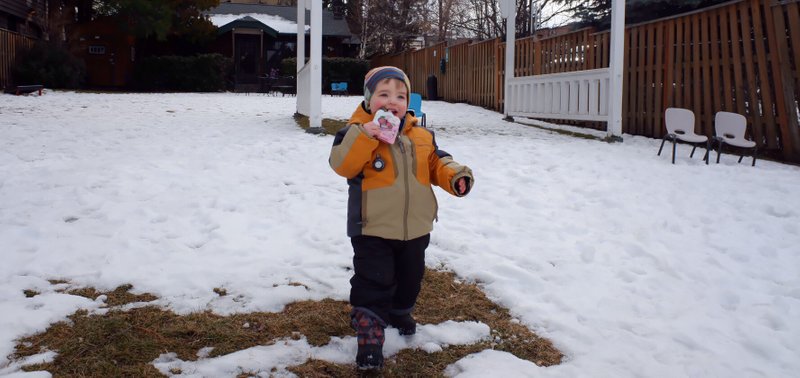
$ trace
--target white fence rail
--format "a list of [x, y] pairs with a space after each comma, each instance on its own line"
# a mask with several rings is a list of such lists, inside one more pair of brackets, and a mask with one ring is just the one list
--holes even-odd
[[521, 77], [516, 77], [509, 80], [508, 97], [508, 114], [512, 116], [521, 116], [535, 118], [543, 118], [592, 121], [608, 121], [609, 115], [609, 105], [610, 73], [608, 68], [600, 69]]
[[296, 93], [296, 99], [297, 103], [296, 108], [297, 113], [310, 117], [311, 115], [311, 103], [310, 105], [311, 98], [310, 94], [311, 88], [310, 89], [311, 77], [311, 65], [308, 61], [297, 74]]

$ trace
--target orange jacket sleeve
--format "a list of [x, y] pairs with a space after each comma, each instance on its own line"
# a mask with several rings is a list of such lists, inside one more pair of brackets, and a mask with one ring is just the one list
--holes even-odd
[[372, 158], [373, 151], [377, 148], [380, 142], [376, 139], [369, 137], [362, 129], [361, 124], [351, 124], [338, 132], [335, 136], [329, 159], [329, 163], [332, 169], [339, 175], [349, 179], [358, 175], [369, 162]]

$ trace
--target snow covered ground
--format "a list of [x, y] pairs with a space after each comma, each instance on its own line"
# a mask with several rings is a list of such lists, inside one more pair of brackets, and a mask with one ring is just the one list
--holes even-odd
[[[552, 340], [567, 357], [561, 365], [544, 368], [502, 352], [487, 351], [467, 357], [446, 369], [454, 377], [793, 377], [800, 369], [800, 168], [761, 160], [754, 169], [727, 154], [719, 166], [688, 158], [689, 147], [681, 145], [675, 166], [668, 156], [655, 156], [660, 141], [626, 135], [621, 145], [565, 136], [500, 120], [502, 115], [469, 105], [425, 102], [424, 107], [440, 147], [474, 170], [477, 184], [468, 197], [459, 200], [437, 189], [441, 209], [428, 252], [428, 266], [449, 268], [463, 278], [480, 282], [489, 297], [505, 307], [537, 333]], [[347, 299], [351, 249], [345, 233], [346, 185], [326, 164], [332, 137], [306, 134], [293, 121], [294, 98], [225, 94], [85, 94], [51, 91], [40, 97], [0, 95], [0, 357], [12, 354], [15, 338], [36, 333], [81, 308], [97, 310], [103, 303], [57, 292], [47, 279], [64, 279], [75, 285], [108, 290], [130, 282], [136, 291], [159, 295], [159, 303], [181, 314], [209, 309], [221, 314], [255, 311], [279, 311], [287, 302], [310, 299]], [[264, 371], [302, 362], [310, 356], [340, 362], [353, 360], [354, 338], [337, 339], [324, 350], [295, 339], [196, 362], [177, 361], [167, 353], [153, 363], [160, 368], [178, 363], [186, 374], [235, 376], [237, 368]], [[441, 345], [473, 342], [489, 335], [484, 324], [451, 322], [425, 326], [416, 341], [389, 334], [388, 353], [412, 346], [435, 352]], [[324, 117], [346, 119], [359, 101], [358, 97], [323, 97]], [[21, 375], [19, 362], [2, 361], [0, 374]], [[29, 299], [23, 293], [27, 288], [42, 293]], [[223, 286], [229, 294], [222, 298], [212, 291]]]

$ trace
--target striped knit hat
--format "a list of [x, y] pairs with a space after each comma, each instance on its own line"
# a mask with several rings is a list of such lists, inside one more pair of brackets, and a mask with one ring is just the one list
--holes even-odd
[[385, 79], [390, 78], [396, 79], [404, 83], [406, 86], [408, 93], [406, 101], [408, 106], [410, 94], [410, 81], [406, 74], [403, 71], [396, 67], [390, 66], [381, 66], [383, 67], [378, 67], [371, 70], [365, 75], [364, 86], [365, 108], [371, 111], [369, 108], [369, 103], [372, 95], [378, 83]]

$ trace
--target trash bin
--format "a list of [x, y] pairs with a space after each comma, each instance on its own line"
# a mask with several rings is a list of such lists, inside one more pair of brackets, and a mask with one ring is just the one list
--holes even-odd
[[437, 89], [438, 80], [436, 76], [432, 74], [427, 78], [426, 86], [427, 88], [427, 99], [430, 100], [438, 100]]

